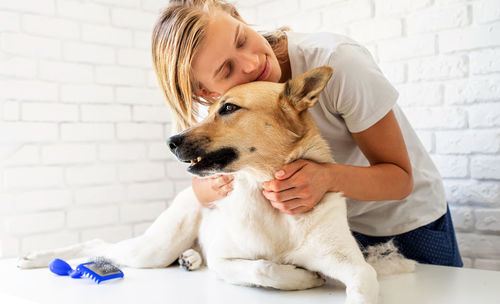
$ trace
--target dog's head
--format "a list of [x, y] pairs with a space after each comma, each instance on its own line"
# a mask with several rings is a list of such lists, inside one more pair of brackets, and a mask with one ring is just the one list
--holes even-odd
[[333, 70], [329, 67], [318, 67], [284, 83], [260, 82], [249, 83], [232, 88], [221, 97], [218, 102], [210, 107], [209, 116], [198, 124], [168, 139], [168, 144], [171, 150], [180, 161], [191, 163], [188, 169], [190, 173], [203, 177], [217, 173], [229, 173], [247, 169], [263, 173], [275, 172], [284, 164], [287, 157], [305, 135], [312, 130], [317, 131], [314, 123], [306, 110], [317, 102], [319, 95], [332, 75]]

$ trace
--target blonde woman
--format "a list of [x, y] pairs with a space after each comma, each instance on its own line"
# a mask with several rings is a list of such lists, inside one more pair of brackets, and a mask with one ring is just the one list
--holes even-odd
[[[227, 2], [211, 0], [172, 1], [159, 20], [153, 32], [153, 61], [160, 86], [173, 113], [178, 131], [190, 127], [202, 118], [202, 110], [233, 86], [254, 81], [284, 82], [317, 66], [328, 65], [334, 67], [334, 74], [317, 103], [310, 111], [324, 137], [329, 143], [337, 164], [320, 164], [305, 160], [297, 160], [276, 173], [276, 179], [263, 184], [263, 194], [276, 209], [289, 214], [303, 213], [313, 208], [327, 191], [343, 192], [348, 199], [348, 213], [350, 226], [361, 247], [384, 242], [392, 238], [404, 256], [423, 263], [462, 267], [462, 262], [457, 246], [454, 230], [439, 173], [397, 104], [398, 93], [384, 76], [367, 50], [351, 39], [330, 33], [303, 34], [280, 30], [262, 35], [246, 24], [233, 5]], [[192, 186], [197, 198], [204, 207], [213, 207], [214, 202], [232, 191], [232, 176], [224, 175], [203, 179], [193, 178]]]

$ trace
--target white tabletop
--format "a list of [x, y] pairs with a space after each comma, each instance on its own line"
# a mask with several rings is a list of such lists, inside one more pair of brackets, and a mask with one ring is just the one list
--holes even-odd
[[[123, 268], [124, 278], [105, 282], [98, 285], [89, 279], [73, 279], [52, 274], [47, 268], [27, 270], [16, 269], [14, 259], [0, 260], [0, 303], [16, 304], [48, 303], [52, 304], [63, 303], [87, 304], [94, 303], [137, 303], [141, 304], [170, 303], [215, 303], [219, 304], [230, 303], [244, 304], [267, 303], [343, 303], [345, 298], [345, 289], [331, 281], [322, 287], [303, 291], [281, 291], [270, 289], [236, 286], [218, 280], [206, 268], [198, 271], [188, 272], [174, 266], [162, 269], [143, 269]], [[390, 276], [380, 280], [381, 288], [379, 304], [424, 304], [428, 303], [451, 304], [500, 304], [500, 272], [425, 265], [418, 265], [414, 273]], [[73, 267], [77, 264], [70, 263]]]

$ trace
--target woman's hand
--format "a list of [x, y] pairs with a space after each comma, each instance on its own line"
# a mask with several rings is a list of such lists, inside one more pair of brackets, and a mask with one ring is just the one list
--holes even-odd
[[233, 189], [233, 185], [234, 175], [216, 175], [206, 178], [201, 178], [193, 177], [192, 182], [193, 190], [200, 203], [204, 207], [213, 208], [216, 206], [212, 203], [215, 201], [223, 198], [227, 196]]
[[285, 166], [275, 174], [276, 179], [263, 183], [263, 194], [271, 203], [274, 207], [282, 212], [289, 214], [296, 214], [305, 212], [311, 210], [321, 199], [328, 190], [331, 182], [331, 177], [329, 173], [329, 164], [321, 164], [306, 160], [300, 159]]

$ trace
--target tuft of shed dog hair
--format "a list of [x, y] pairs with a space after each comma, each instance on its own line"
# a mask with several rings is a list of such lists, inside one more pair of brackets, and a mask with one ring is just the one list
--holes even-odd
[[392, 238], [390, 241], [380, 244], [366, 247], [362, 250], [366, 260], [376, 271], [379, 277], [393, 274], [397, 274], [413, 272], [415, 268], [416, 262], [406, 258], [402, 255], [394, 244]]

